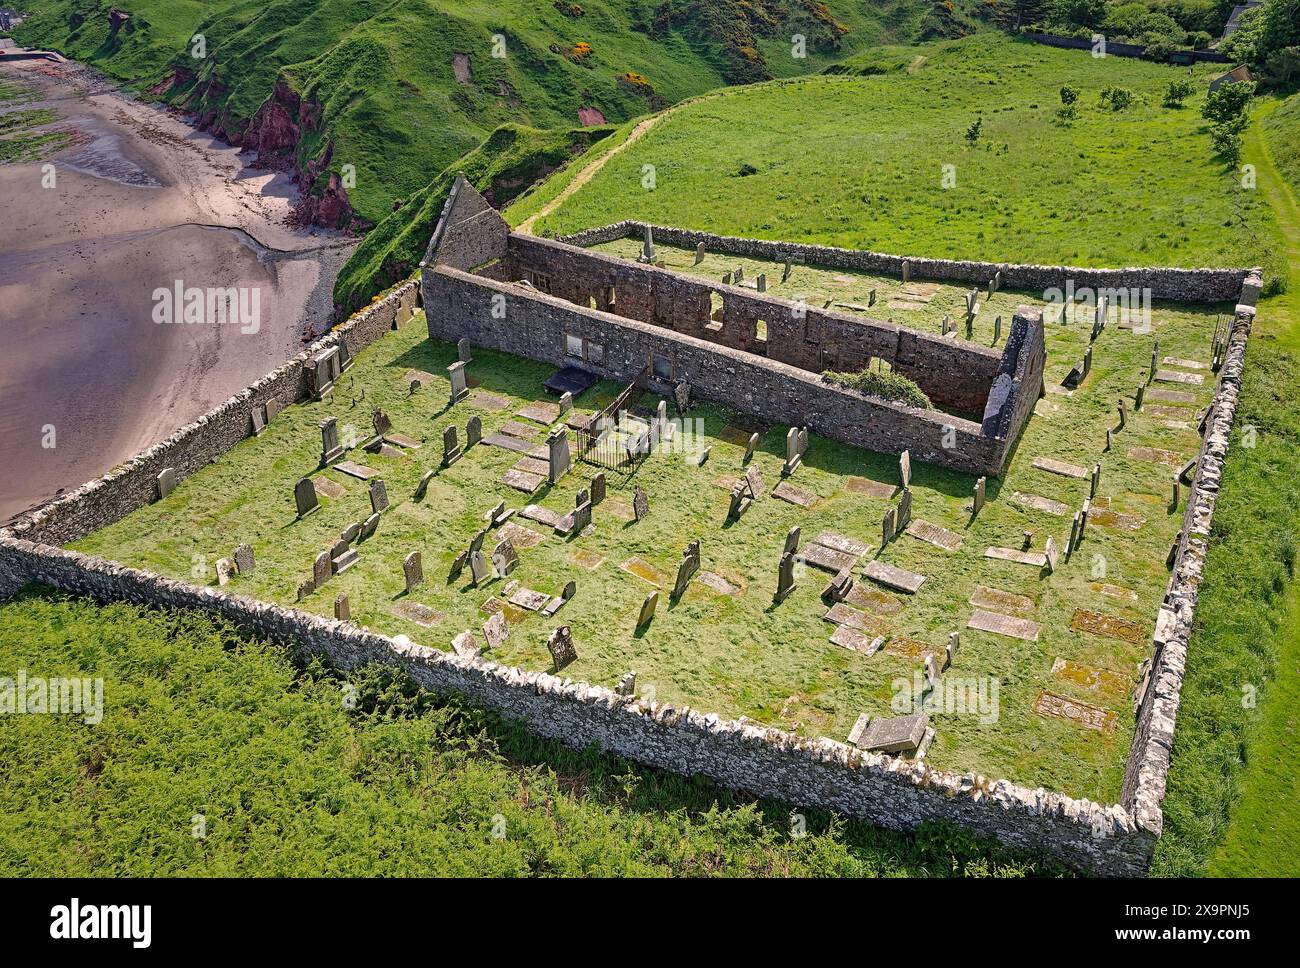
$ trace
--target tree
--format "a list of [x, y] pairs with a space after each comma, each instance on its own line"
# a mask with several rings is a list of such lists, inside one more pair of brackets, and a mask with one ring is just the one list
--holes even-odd
[[969, 126], [966, 132], [965, 137], [971, 145], [975, 145], [980, 136], [982, 129], [982, 117], [977, 117], [974, 123]]
[[1194, 93], [1195, 87], [1188, 79], [1178, 79], [1170, 82], [1163, 99], [1164, 106], [1172, 108], [1181, 108], [1187, 97]]
[[1107, 12], [1106, 0], [1051, 0], [1051, 21], [1077, 27], [1098, 28], [1104, 20]]
[[1247, 105], [1255, 89], [1255, 84], [1250, 82], [1229, 82], [1221, 85], [1208, 96], [1202, 111], [1203, 117], [1216, 124], [1222, 124], [1243, 115]]

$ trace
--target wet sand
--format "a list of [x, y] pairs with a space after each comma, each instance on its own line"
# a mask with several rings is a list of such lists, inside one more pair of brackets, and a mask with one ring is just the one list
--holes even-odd
[[[321, 332], [330, 320], [332, 282], [356, 241], [320, 229], [298, 230], [287, 223], [298, 193], [287, 175], [248, 168], [250, 158], [162, 111], [118, 95], [89, 71], [74, 64], [29, 61], [0, 65], [0, 76], [38, 90], [43, 99], [16, 106], [0, 101], [0, 111], [49, 107], [61, 116], [54, 126], [74, 133], [74, 144], [42, 162], [0, 166], [0, 496], [0, 522], [98, 476], [205, 412], [301, 350], [305, 331]], [[157, 324], [153, 317], [155, 288], [172, 288], [178, 279], [187, 287], [258, 288], [261, 313], [256, 333], [231, 324]], [[42, 187], [45, 163], [54, 164], [54, 187]]]

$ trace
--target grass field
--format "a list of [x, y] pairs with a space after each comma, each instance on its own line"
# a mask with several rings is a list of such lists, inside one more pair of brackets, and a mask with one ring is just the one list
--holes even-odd
[[[629, 218], [738, 235], [948, 257], [1082, 265], [1250, 265], [1277, 235], [1267, 205], [1254, 193], [1241, 190], [1230, 171], [1213, 158], [1196, 96], [1181, 110], [1160, 106], [1168, 81], [1187, 72], [1134, 59], [1101, 59], [985, 34], [962, 40], [923, 48], [873, 50], [848, 61], [841, 76], [772, 83], [731, 91], [675, 110], [629, 150], [619, 155], [553, 215], [538, 222], [537, 233], [555, 235]], [[1078, 117], [1068, 128], [1057, 125], [1058, 89], [1067, 83], [1079, 90]], [[1124, 86], [1136, 94], [1135, 105], [1118, 113], [1098, 104], [1105, 86]], [[983, 129], [973, 146], [965, 134], [978, 117]], [[943, 188], [944, 165], [951, 165], [956, 187]], [[654, 190], [642, 187], [647, 164], [654, 168]], [[507, 213], [515, 224], [522, 219], [523, 208]]]
[[104, 718], [93, 727], [76, 715], [8, 715], [0, 719], [0, 876], [577, 876], [1016, 876], [1057, 873], [1057, 868], [942, 827], [928, 827], [913, 838], [768, 801], [754, 802], [703, 783], [547, 742], [451, 697], [437, 703], [388, 670], [373, 668], [345, 678], [316, 666], [295, 667], [279, 647], [241, 640], [233, 628], [198, 612], [166, 613], [32, 592], [0, 606], [4, 673], [46, 677], [85, 675], [103, 678]]
[[[904, 535], [883, 551], [882, 559], [930, 576], [914, 598], [864, 590], [869, 624], [892, 637], [885, 651], [869, 658], [831, 644], [820, 593], [830, 575], [808, 568], [795, 594], [778, 608], [771, 605], [783, 535], [797, 523], [807, 542], [826, 529], [878, 547], [880, 522], [897, 478], [897, 460], [816, 438], [794, 483], [820, 498], [808, 510], [765, 496], [738, 523], [725, 523], [730, 483], [741, 472], [747, 425], [712, 405], [695, 411], [713, 456], [701, 468], [685, 453], [656, 454], [628, 478], [611, 473], [611, 497], [596, 510], [594, 535], [565, 540], [526, 520], [538, 540], [511, 579], [552, 595], [574, 579], [579, 593], [554, 622], [506, 605], [512, 638], [492, 653], [494, 660], [538, 670], [550, 667], [544, 638], [559, 620], [573, 628], [581, 658], [565, 674], [610, 686], [630, 667], [660, 700], [842, 739], [861, 711], [888, 715], [900, 679], [911, 680], [926, 651], [941, 654], [949, 630], [962, 629], [963, 648], [952, 675], [998, 679], [1000, 713], [992, 723], [961, 712], [935, 717], [939, 735], [928, 759], [939, 767], [1009, 778], [1103, 801], [1117, 800], [1131, 732], [1128, 702], [1166, 578], [1164, 557], [1180, 518], [1169, 506], [1172, 468], [1196, 453], [1193, 409], [1146, 404], [1104, 454], [1105, 429], [1116, 423], [1115, 402], [1145, 380], [1153, 338], [1110, 326], [1095, 347], [1093, 373], [1074, 396], [1048, 395], [1021, 441], [1008, 473], [990, 485], [990, 504], [973, 524], [966, 509], [974, 478], [917, 464], [914, 516], [964, 535], [963, 548], [951, 553]], [[536, 398], [551, 367], [480, 350], [468, 372], [510, 405], [489, 410], [477, 397], [447, 413], [445, 369], [456, 349], [429, 341], [418, 320], [363, 352], [332, 401], [290, 408], [270, 429], [184, 482], [171, 496], [78, 543], [83, 550], [184, 578], [247, 539], [258, 554], [258, 571], [231, 586], [240, 593], [290, 604], [315, 554], [349, 523], [369, 514], [366, 487], [335, 470], [323, 474], [348, 491], [319, 515], [294, 523], [292, 486], [319, 458], [319, 421], [328, 414], [364, 432], [374, 405], [390, 413], [397, 431], [429, 440], [409, 461], [354, 452], [353, 457], [381, 472], [393, 502], [376, 537], [361, 545], [362, 562], [303, 602], [307, 609], [330, 615], [335, 594], [348, 593], [356, 623], [444, 649], [462, 628], [480, 628], [488, 599], [509, 597], [502, 581], [474, 590], [466, 573], [452, 583], [445, 576], [497, 499], [519, 509], [529, 500], [500, 481], [519, 455], [481, 445], [433, 480], [425, 501], [410, 499], [421, 472], [439, 466], [441, 429], [478, 413], [490, 435]], [[899, 281], [799, 267], [778, 293], [866, 302], [875, 287], [897, 322], [937, 332], [944, 314], [956, 315], [964, 293], [957, 287], [920, 287], [922, 303], [892, 309], [904, 296]], [[1064, 549], [1071, 515], [1087, 493], [1087, 482], [1052, 475], [1031, 466], [1037, 456], [1104, 466], [1097, 511], [1084, 549], [1048, 579], [1026, 566], [984, 559], [987, 546], [1019, 547], [1024, 530], [1034, 531], [1038, 550], [1049, 534]], [[977, 585], [1028, 597], [1014, 612], [1043, 626], [1033, 642], [964, 629]], [[1162, 305], [1152, 315], [1163, 355], [1207, 361], [1214, 312]], [[1083, 352], [1091, 319], [1082, 307], [1068, 324], [1049, 327], [1048, 385], [1058, 385]], [[1114, 711], [1113, 727], [1096, 733], [1032, 711], [1043, 690]], [[698, 582], [678, 603], [667, 601], [683, 546], [699, 537], [705, 567], [739, 589], [721, 595]], [[786, 427], [767, 427], [755, 462], [770, 487], [778, 482]], [[594, 471], [582, 464], [581, 471], [532, 499], [554, 511], [566, 511]], [[1025, 295], [1003, 292], [986, 302], [973, 338], [991, 344], [994, 314], [1009, 316]], [[1070, 627], [1079, 609], [1132, 622], [1120, 635], [1096, 635]], [[405, 596], [400, 560], [420, 549], [429, 584]], [[633, 633], [642, 599], [655, 586], [661, 591], [661, 607], [650, 628]], [[645, 523], [631, 523], [632, 486], [646, 489], [653, 513]], [[1047, 513], [1016, 502], [1016, 491], [1063, 503], [1062, 512]], [[412, 600], [439, 613], [427, 629], [400, 612]], [[577, 405], [586, 410], [610, 400], [618, 388], [604, 384]], [[710, 257], [696, 271], [718, 276], [736, 260]], [[406, 391], [411, 368], [431, 374], [414, 397]], [[1191, 394], [1202, 405], [1211, 393], [1208, 367]], [[886, 484], [884, 495], [863, 494], [852, 477]], [[1130, 454], [1133, 447], [1159, 448], [1164, 464]], [[747, 272], [779, 277], [779, 267], [748, 261]], [[689, 265], [689, 254], [664, 249], [669, 265]], [[635, 558], [653, 570], [644, 577], [628, 571]], [[1085, 668], [1053, 672], [1058, 657]], [[529, 443], [541, 445], [545, 427], [535, 423]], [[634, 240], [609, 247], [631, 258]], [[1081, 679], [1099, 669], [1099, 684]]]

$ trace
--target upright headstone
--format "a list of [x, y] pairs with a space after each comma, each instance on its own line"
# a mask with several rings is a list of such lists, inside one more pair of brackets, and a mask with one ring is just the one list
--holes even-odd
[[640, 486], [636, 486], [634, 491], [633, 506], [635, 518], [638, 522], [645, 519], [650, 512], [647, 493]]
[[900, 480], [900, 486], [904, 489], [910, 488], [911, 475], [910, 454], [910, 450], [904, 450], [900, 456], [899, 460]]
[[703, 261], [705, 254], [705, 247], [703, 241], [702, 243], [697, 244], [693, 264], [698, 265]]
[[1058, 565], [1059, 555], [1053, 538], [1050, 535], [1046, 540], [1044, 548], [1044, 552], [1047, 562], [1047, 566], [1049, 573], [1054, 573]]
[[553, 659], [554, 667], [557, 672], [578, 658], [569, 626], [562, 626], [557, 628], [550, 634], [547, 644]]
[[887, 544], [895, 537], [895, 512], [893, 508], [889, 508], [884, 513], [882, 520], [882, 546]]
[[1127, 413], [1125, 401], [1121, 398], [1118, 402], [1119, 425], [1118, 429], [1125, 429], [1127, 418]]
[[569, 471], [571, 464], [571, 460], [568, 437], [563, 428], [555, 428], [547, 436], [548, 458], [548, 483], [555, 484]]
[[380, 516], [379, 512], [375, 512], [366, 518], [358, 530], [357, 536], [359, 540], [366, 540], [373, 536], [376, 532], [380, 521]]
[[904, 490], [900, 496], [896, 518], [896, 530], [900, 532], [905, 530], [910, 522], [913, 500], [910, 488]]
[[317, 554], [313, 562], [313, 584], [315, 588], [320, 588], [328, 581], [332, 574], [330, 552], [323, 551]]
[[903, 282], [906, 283], [910, 281], [911, 273], [911, 265], [910, 260], [905, 259], [902, 263], [902, 268], [901, 273]]
[[498, 574], [504, 577], [513, 572], [519, 563], [518, 555], [511, 541], [507, 537], [497, 545], [492, 554], [493, 565]]
[[482, 429], [481, 418], [476, 415], [471, 417], [467, 423], [466, 432], [466, 449], [472, 447], [480, 441], [482, 437]]
[[469, 561], [473, 583], [476, 587], [492, 578], [492, 572], [486, 557], [481, 549], [473, 549], [469, 554]]
[[605, 471], [600, 471], [593, 476], [591, 480], [590, 491], [590, 501], [593, 506], [597, 506], [605, 500], [607, 485]]
[[265, 405], [255, 405], [250, 412], [250, 416], [253, 436], [260, 436], [265, 429], [267, 422]]
[[952, 666], [960, 647], [960, 632], [954, 631], [949, 634], [945, 650], [945, 660], [944, 669], [948, 668]]
[[424, 581], [421, 553], [417, 551], [413, 551], [406, 556], [403, 562], [403, 567], [406, 593], [410, 593]]
[[568, 414], [572, 408], [573, 402], [572, 392], [566, 390], [561, 396], [559, 400], [559, 416], [563, 417]]
[[507, 640], [509, 632], [509, 627], [503, 611], [498, 611], [491, 615], [483, 627], [484, 636], [489, 648], [494, 648], [499, 646]]
[[1090, 476], [1090, 498], [1096, 498], [1101, 478], [1101, 467], [1100, 463], [1095, 463]]
[[1135, 403], [1135, 411], [1140, 412], [1143, 405], [1146, 388], [1146, 384], [1141, 384], [1136, 388]]
[[340, 443], [336, 419], [331, 417], [321, 422], [319, 426], [322, 434], [322, 453], [320, 465], [326, 467], [343, 457], [344, 449]]
[[799, 526], [793, 526], [787, 533], [783, 554], [790, 555], [797, 553], [799, 545], [801, 530]]
[[759, 293], [766, 292], [767, 288], [767, 281], [765, 273], [760, 273], [756, 279], [756, 288]]
[[795, 555], [790, 553], [784, 553], [780, 560], [778, 579], [778, 584], [774, 598], [777, 603], [782, 602], [793, 590], [795, 586], [794, 573]]
[[447, 367], [448, 375], [451, 383], [450, 396], [450, 403], [454, 405], [466, 397], [469, 393], [465, 370], [466, 363], [458, 360]]
[[319, 505], [317, 494], [313, 480], [309, 478], [301, 478], [295, 486], [294, 493], [298, 519], [318, 509]]
[[974, 485], [973, 496], [972, 515], [977, 515], [984, 505], [986, 498], [986, 477], [980, 476]]
[[782, 283], [786, 282], [791, 274], [792, 268], [790, 260], [785, 260], [783, 267], [782, 278]]
[[160, 500], [166, 498], [174, 489], [176, 485], [176, 474], [174, 468], [168, 467], [162, 470], [157, 476], [157, 487], [158, 497]]
[[994, 335], [993, 339], [995, 343], [1001, 339], [1002, 321], [1002, 315], [996, 315], [994, 322]]
[[454, 424], [446, 428], [443, 433], [443, 451], [442, 466], [448, 467], [455, 463], [463, 454], [458, 442], [457, 428]]
[[1067, 543], [1067, 547], [1066, 551], [1067, 557], [1072, 556], [1078, 545], [1080, 536], [1080, 513], [1076, 512], [1072, 519], [1070, 536]]
[[376, 478], [370, 482], [369, 493], [373, 514], [379, 514], [388, 508], [390, 504], [386, 489], [385, 483], [382, 479]]
[[239, 574], [244, 575], [253, 573], [255, 569], [255, 562], [253, 549], [248, 543], [242, 543], [236, 547], [234, 554], [234, 560]]
[[679, 414], [684, 414], [689, 410], [692, 400], [692, 394], [690, 384], [684, 381], [676, 383], [674, 390], [674, 400]]
[[381, 438], [390, 433], [392, 429], [392, 423], [391, 419], [387, 413], [381, 409], [375, 409], [372, 413], [372, 426], [376, 437]]
[[649, 593], [643, 601], [636, 625], [638, 629], [644, 626], [653, 618], [656, 611], [659, 594], [656, 590]]
[[458, 354], [458, 360], [463, 363], [467, 363], [473, 361], [472, 351], [472, 347], [468, 339], [462, 338], [457, 342]]
[[236, 569], [234, 563], [229, 559], [224, 557], [218, 559], [215, 564], [215, 570], [219, 586], [224, 586], [228, 584]]
[[782, 470], [782, 476], [789, 476], [799, 467], [802, 457], [802, 452], [800, 448], [800, 431], [792, 426], [787, 432], [786, 445], [787, 455]]
[[751, 434], [747, 444], [746, 452], [742, 462], [746, 463], [751, 459], [760, 441], [760, 435], [756, 432]]
[[426, 495], [429, 483], [435, 475], [435, 471], [429, 470], [421, 475], [414, 494], [414, 498], [418, 501], [423, 500]]
[[874, 307], [877, 297], [877, 290], [873, 287], [868, 294], [868, 308]]
[[345, 622], [350, 621], [350, 605], [348, 596], [344, 593], [336, 596], [334, 603], [334, 615], [336, 620]]
[[655, 259], [655, 251], [651, 226], [647, 225], [644, 229], [644, 239], [641, 253], [638, 260], [645, 263], [652, 263]]
[[616, 695], [627, 698], [634, 697], [636, 688], [636, 675], [635, 671], [627, 671], [619, 680], [614, 689]]

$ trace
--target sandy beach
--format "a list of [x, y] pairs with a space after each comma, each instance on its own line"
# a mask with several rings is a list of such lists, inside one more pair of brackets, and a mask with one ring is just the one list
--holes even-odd
[[[299, 230], [289, 223], [298, 191], [286, 174], [250, 168], [251, 156], [218, 142], [166, 112], [118, 94], [91, 71], [72, 63], [22, 61], [0, 65], [0, 77], [36, 90], [38, 99], [17, 106], [0, 101], [0, 111], [51, 108], [59, 115], [51, 127], [72, 133], [72, 144], [41, 162], [0, 166], [0, 366], [0, 522], [92, 479], [200, 415], [301, 350], [304, 333], [322, 331], [330, 321], [332, 281], [357, 241], [321, 229]], [[186, 289], [234, 289], [258, 298], [257, 325], [156, 322], [157, 289], [172, 289], [179, 280]]]

